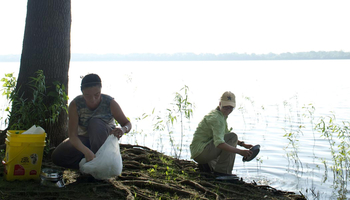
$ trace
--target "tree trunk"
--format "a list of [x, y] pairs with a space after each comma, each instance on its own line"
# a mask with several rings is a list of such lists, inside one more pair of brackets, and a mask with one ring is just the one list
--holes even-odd
[[[29, 77], [36, 77], [35, 71], [42, 70], [46, 78], [46, 86], [49, 86], [48, 91], [56, 89], [52, 85], [53, 81], [58, 81], [65, 86], [67, 94], [68, 96], [68, 74], [70, 58], [70, 40], [71, 18], [71, 0], [28, 0], [27, 9], [27, 13], [20, 68], [16, 90], [18, 90], [18, 94], [23, 94], [25, 98], [32, 99], [31, 90], [28, 85]], [[67, 135], [67, 112], [61, 112], [58, 123], [53, 124], [48, 127], [43, 127], [46, 131], [50, 146], [57, 146]], [[13, 107], [12, 109], [17, 109]]]

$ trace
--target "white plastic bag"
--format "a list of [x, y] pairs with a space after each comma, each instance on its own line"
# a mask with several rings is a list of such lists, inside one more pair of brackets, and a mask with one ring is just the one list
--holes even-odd
[[21, 134], [41, 134], [45, 133], [45, 131], [42, 127], [34, 125], [31, 127], [31, 128]]
[[83, 173], [90, 174], [96, 179], [105, 180], [121, 174], [122, 170], [122, 158], [120, 153], [120, 149], [118, 141], [118, 138], [112, 134], [108, 136], [105, 142], [96, 153], [96, 157], [91, 161], [87, 162], [85, 158], [82, 159], [79, 164], [80, 170]]

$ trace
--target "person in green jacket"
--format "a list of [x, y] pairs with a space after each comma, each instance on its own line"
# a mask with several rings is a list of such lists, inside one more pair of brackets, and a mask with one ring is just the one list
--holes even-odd
[[[246, 144], [242, 141], [240, 141], [235, 133], [229, 131], [227, 125], [227, 119], [229, 114], [233, 111], [236, 106], [235, 96], [231, 91], [226, 91], [221, 98], [218, 107], [205, 116], [199, 124], [193, 136], [192, 142], [190, 146], [191, 156], [198, 164], [201, 171], [212, 172], [217, 176], [228, 175], [232, 175], [233, 165], [234, 167], [235, 158], [237, 153], [244, 157], [248, 157], [253, 153], [249, 149], [254, 145]], [[249, 150], [236, 148], [237, 144]]]

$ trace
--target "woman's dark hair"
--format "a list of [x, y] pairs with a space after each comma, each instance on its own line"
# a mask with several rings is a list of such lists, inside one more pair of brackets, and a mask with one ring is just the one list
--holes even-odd
[[96, 87], [94, 86], [102, 87], [101, 81], [100, 77], [96, 74], [89, 74], [83, 77], [85, 78], [82, 79], [81, 86], [81, 90], [82, 92], [85, 88]]

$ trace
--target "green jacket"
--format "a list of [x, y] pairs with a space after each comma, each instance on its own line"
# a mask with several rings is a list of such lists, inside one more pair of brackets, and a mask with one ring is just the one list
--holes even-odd
[[227, 126], [227, 117], [224, 116], [221, 111], [217, 109], [213, 110], [203, 118], [201, 122], [199, 124], [193, 136], [193, 138], [192, 142], [190, 146], [191, 156], [192, 159], [196, 157], [201, 154], [201, 153], [208, 144], [213, 141], [216, 148], [219, 144], [224, 143], [225, 143], [224, 139], [224, 135], [229, 132]]

